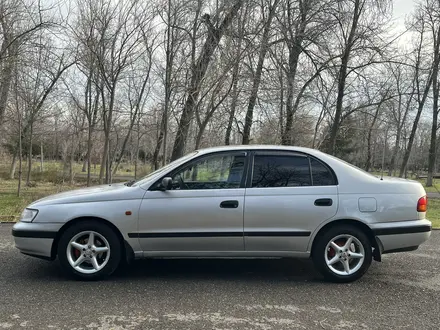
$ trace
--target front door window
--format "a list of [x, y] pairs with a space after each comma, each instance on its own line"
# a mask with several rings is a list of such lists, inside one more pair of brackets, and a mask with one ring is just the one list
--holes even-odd
[[205, 157], [192, 163], [180, 170], [172, 176], [174, 190], [187, 190], [210, 189], [229, 189], [240, 188], [243, 176], [245, 160], [245, 155], [232, 155], [228, 154]]

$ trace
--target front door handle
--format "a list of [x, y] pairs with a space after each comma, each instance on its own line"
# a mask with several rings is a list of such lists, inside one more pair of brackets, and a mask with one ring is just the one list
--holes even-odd
[[239, 204], [240, 203], [236, 200], [226, 200], [228, 201], [224, 201], [220, 203], [220, 207], [223, 208], [237, 208]]
[[323, 199], [319, 199], [315, 200], [314, 205], [317, 206], [332, 206], [332, 199], [328, 198], [321, 198]]

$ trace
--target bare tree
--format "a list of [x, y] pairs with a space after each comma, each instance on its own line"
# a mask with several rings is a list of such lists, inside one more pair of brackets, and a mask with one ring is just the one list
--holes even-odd
[[411, 68], [404, 63], [390, 66], [390, 70], [392, 74], [395, 85], [394, 92], [397, 96], [397, 105], [396, 101], [391, 108], [391, 117], [394, 122], [396, 127], [395, 144], [393, 149], [388, 171], [388, 175], [391, 176], [394, 172], [396, 166], [397, 158], [400, 147], [402, 137], [402, 133], [412, 106], [415, 94], [415, 84], [416, 76], [410, 73]]
[[88, 17], [90, 17], [88, 23], [96, 33], [94, 40], [87, 45], [95, 57], [99, 71], [99, 75], [103, 82], [103, 87], [100, 91], [104, 133], [104, 147], [102, 156], [99, 180], [102, 184], [105, 175], [106, 184], [111, 181], [110, 142], [110, 135], [113, 125], [113, 119], [118, 89], [118, 86], [126, 69], [130, 66], [143, 51], [141, 47], [142, 41], [142, 29], [140, 28], [144, 22], [145, 18], [142, 14], [144, 10], [139, 1], [135, 0], [121, 1], [116, 4], [110, 3], [103, 0], [95, 1], [89, 0], [89, 3], [85, 10], [89, 10]]
[[51, 21], [46, 21], [43, 14], [45, 9], [38, 5], [32, 3], [28, 4], [23, 1], [3, 0], [0, 3], [0, 126], [4, 121], [4, 116], [8, 100], [9, 93], [13, 78], [13, 68], [17, 60], [18, 52], [24, 51], [24, 44], [32, 38], [36, 33], [42, 29], [52, 25]]
[[424, 54], [423, 54], [426, 35], [426, 23], [422, 15], [417, 18], [418, 23], [414, 26], [418, 35], [416, 47], [414, 52], [415, 54], [414, 65], [413, 63], [415, 82], [417, 109], [416, 115], [414, 119], [407, 146], [404, 154], [399, 173], [399, 177], [401, 177], [405, 174], [408, 163], [414, 142], [421, 115], [424, 108], [427, 97], [431, 87], [433, 78], [432, 75], [431, 64], [429, 69], [424, 68]]
[[[165, 11], [166, 15], [162, 18], [166, 26], [166, 33], [164, 42], [165, 54], [165, 62], [164, 97], [165, 95], [163, 110], [160, 120], [159, 133], [153, 154], [153, 165], [155, 170], [159, 167], [159, 152], [163, 146], [162, 164], [165, 165], [167, 156], [168, 124], [171, 105], [171, 100], [175, 83], [173, 82], [174, 66], [175, 59], [183, 41], [182, 35], [183, 31], [179, 25], [181, 18], [181, 4], [176, 3], [173, 5], [171, 0], [168, 0]], [[197, 26], [196, 21], [193, 22], [193, 32]], [[200, 11], [200, 9], [196, 11], [196, 19]], [[200, 8], [200, 2], [198, 2], [197, 8]]]
[[[189, 131], [189, 127], [194, 111], [194, 107], [197, 101], [200, 91], [200, 86], [205, 75], [213, 54], [219, 45], [220, 40], [227, 29], [228, 29], [241, 6], [242, 6], [243, 0], [236, 0], [231, 7], [226, 9], [226, 13], [221, 23], [216, 27], [212, 24], [211, 19], [209, 14], [206, 14], [202, 17], [207, 28], [207, 36], [202, 49], [196, 61], [193, 69], [185, 103], [179, 122], [173, 149], [171, 160], [175, 160], [183, 155], [185, 145]], [[215, 15], [219, 16], [221, 13], [219, 12]]]
[[[338, 34], [342, 45], [341, 50], [340, 62], [337, 77], [337, 98], [335, 112], [333, 122], [330, 129], [330, 134], [327, 152], [335, 153], [336, 147], [336, 139], [338, 131], [343, 115], [344, 106], [343, 102], [346, 91], [346, 85], [348, 76], [352, 73], [356, 73], [356, 68], [364, 68], [374, 62], [374, 55], [382, 52], [382, 45], [378, 44], [379, 40], [377, 37], [380, 35], [383, 28], [383, 12], [390, 1], [364, 0], [337, 1], [337, 9], [335, 13], [335, 17]], [[348, 68], [354, 52], [362, 52], [366, 53], [371, 52], [371, 54], [364, 63], [359, 63], [356, 67]], [[346, 16], [350, 17], [349, 21]]]
[[431, 38], [433, 43], [432, 70], [432, 114], [433, 112], [430, 144], [428, 164], [428, 171], [426, 184], [428, 187], [433, 185], [433, 177], [435, 170], [437, 147], [438, 116], [439, 110], [439, 84], [438, 77], [440, 62], [440, 0], [426, 0], [424, 8], [422, 9], [427, 17], [427, 24], [431, 33]]
[[75, 62], [67, 57], [64, 53], [58, 54], [53, 51], [49, 45], [53, 42], [49, 39], [40, 38], [40, 42], [38, 47], [35, 52], [27, 55], [26, 63], [27, 67], [14, 79], [18, 79], [17, 86], [19, 96], [22, 100], [25, 114], [22, 118], [23, 124], [23, 134], [28, 136], [28, 166], [26, 184], [30, 184], [32, 165], [32, 151], [34, 126], [46, 104], [48, 98], [55, 88], [58, 81], [65, 71], [72, 66]]
[[262, 6], [261, 11], [263, 16], [262, 20], [263, 26], [263, 33], [261, 39], [259, 51], [258, 60], [257, 66], [254, 75], [251, 90], [251, 92], [248, 103], [243, 131], [242, 143], [246, 145], [250, 143], [250, 137], [251, 129], [253, 122], [253, 116], [254, 110], [256, 103], [262, 75], [264, 62], [268, 51], [270, 46], [270, 37], [271, 25], [274, 17], [275, 17], [277, 8], [280, 0], [273, 0], [273, 2], [270, 0], [269, 4], [268, 9], [267, 17], [264, 16], [265, 6]]

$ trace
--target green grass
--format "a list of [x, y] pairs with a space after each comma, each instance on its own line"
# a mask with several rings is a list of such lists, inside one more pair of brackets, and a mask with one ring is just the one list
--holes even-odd
[[440, 229], [440, 199], [429, 198], [428, 205], [427, 217], [432, 223], [434, 228]]
[[426, 192], [440, 192], [440, 184], [437, 180], [437, 182], [433, 182], [433, 186], [430, 187], [426, 187], [426, 180], [419, 180], [420, 184], [421, 182]]
[[[40, 161], [33, 161], [31, 176], [31, 187], [27, 187], [25, 184], [27, 173], [27, 163], [23, 161], [22, 187], [20, 197], [17, 196], [17, 190], [18, 180], [13, 180], [9, 179], [10, 161], [4, 160], [0, 165], [0, 221], [15, 221], [26, 206], [36, 200], [52, 194], [85, 186], [87, 178], [87, 173], [82, 171], [82, 163], [73, 163], [74, 185], [67, 184], [70, 180], [68, 172], [63, 174], [63, 163], [59, 161], [45, 161], [41, 172]], [[122, 163], [118, 168], [118, 170], [113, 177], [113, 182], [119, 182], [134, 179], [134, 165]], [[98, 179], [100, 168], [99, 164], [91, 167], [92, 185], [98, 184]], [[138, 179], [151, 171], [151, 166], [148, 164], [140, 164], [138, 168]], [[18, 174], [18, 166], [16, 172], [16, 177]]]
[[38, 182], [35, 187], [26, 187], [24, 183], [22, 183], [22, 188], [20, 197], [17, 196], [17, 190], [18, 180], [6, 180], [0, 179], [0, 221], [15, 221], [25, 207], [32, 202], [43, 197], [60, 192], [80, 187], [83, 185], [76, 185], [72, 186], [68, 185], [55, 185], [54, 183], [46, 182]]

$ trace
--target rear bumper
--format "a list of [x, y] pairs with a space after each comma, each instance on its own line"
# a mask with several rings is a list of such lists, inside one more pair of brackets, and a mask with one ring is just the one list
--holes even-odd
[[19, 222], [12, 227], [12, 234], [14, 237], [15, 245], [22, 253], [46, 259], [52, 259], [52, 246], [55, 239], [56, 235], [62, 224], [46, 223], [29, 223]]
[[408, 221], [381, 223], [372, 225], [371, 228], [376, 237], [382, 253], [388, 253], [409, 251], [417, 249], [417, 247], [429, 239], [431, 232], [431, 222], [427, 220], [415, 220], [413, 221]]

